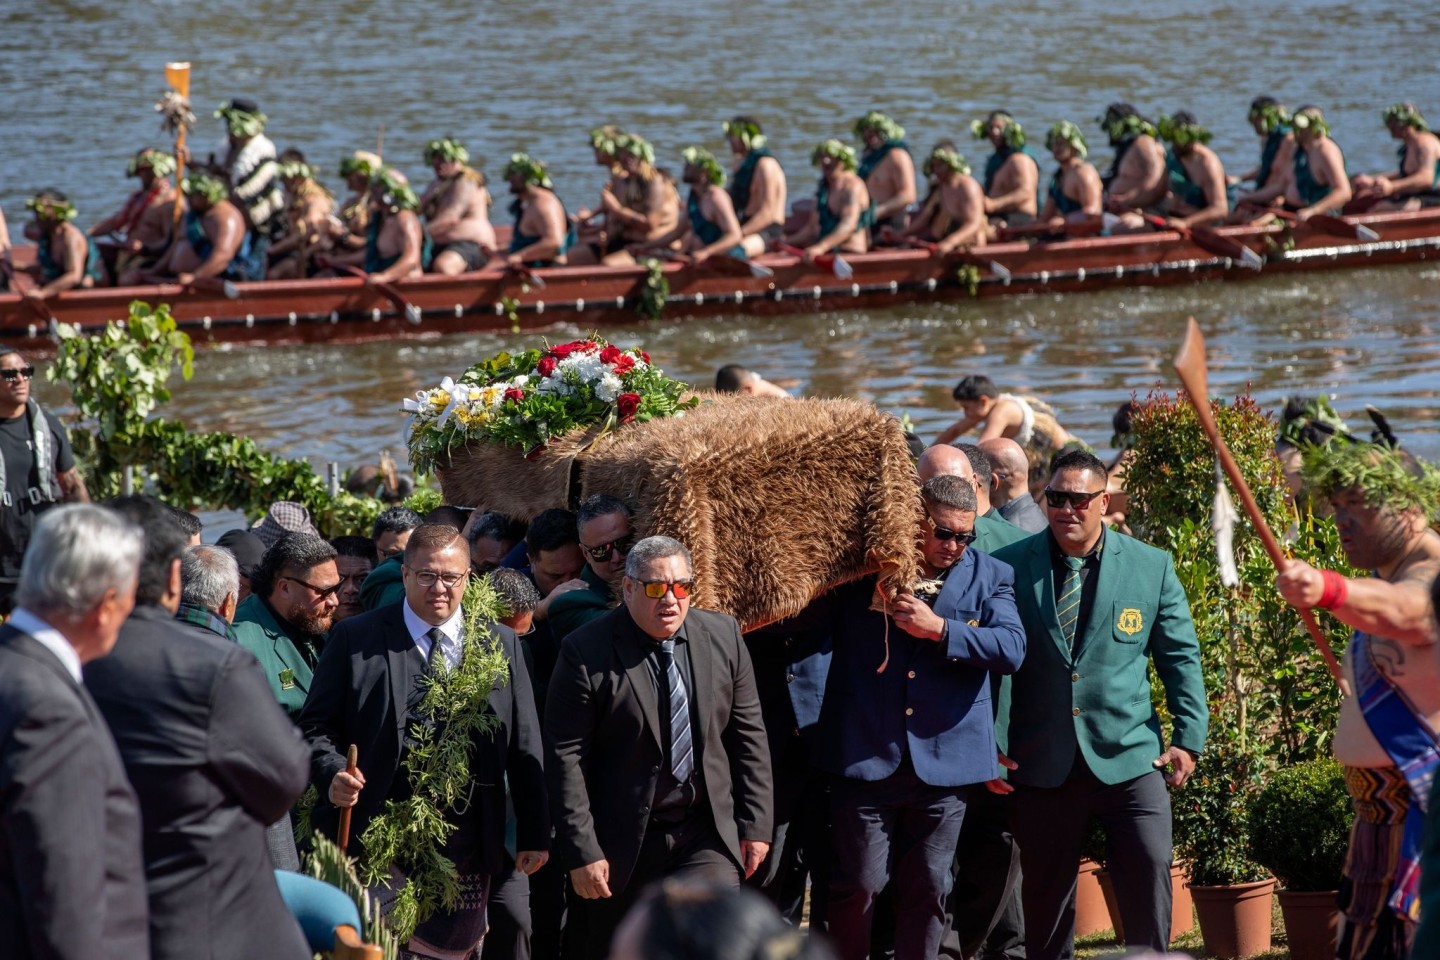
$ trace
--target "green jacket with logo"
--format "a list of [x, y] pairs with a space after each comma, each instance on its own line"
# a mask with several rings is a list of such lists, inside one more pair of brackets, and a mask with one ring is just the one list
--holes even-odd
[[298, 716], [308, 694], [312, 679], [312, 669], [295, 644], [281, 628], [271, 610], [255, 593], [238, 605], [232, 626], [238, 643], [256, 656], [275, 696], [292, 720], [298, 722]]

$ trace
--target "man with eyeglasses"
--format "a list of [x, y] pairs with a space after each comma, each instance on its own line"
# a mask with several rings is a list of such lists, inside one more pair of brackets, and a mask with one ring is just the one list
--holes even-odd
[[873, 577], [837, 590], [833, 616], [834, 650], [821, 711], [816, 764], [833, 775], [831, 790], [833, 863], [828, 910], [829, 932], [843, 960], [863, 960], [869, 953], [876, 899], [889, 885], [894, 887], [895, 960], [934, 960], [940, 945], [952, 866], [969, 791], [997, 776], [993, 714], [990, 705], [991, 673], [1010, 674], [1023, 662], [1025, 646], [1010, 568], [972, 547], [977, 503], [973, 485], [958, 476], [940, 475], [920, 488], [925, 514], [920, 534], [923, 579], [907, 592], [878, 605]]
[[13, 609], [13, 594], [19, 581], [22, 559], [36, 521], [45, 511], [60, 502], [89, 502], [88, 494], [73, 457], [67, 434], [61, 422], [31, 397], [35, 368], [15, 349], [0, 344], [0, 498], [4, 498], [0, 516], [0, 618]]
[[[995, 553], [1015, 569], [1016, 593], [1028, 641], [1026, 660], [1001, 694], [999, 748], [1008, 756], [1009, 780], [990, 783], [992, 791], [1009, 794], [1024, 877], [1022, 892], [1028, 960], [1056, 960], [1073, 955], [1076, 877], [1055, 865], [1078, 863], [1089, 823], [1096, 820], [1107, 834], [1110, 870], [1121, 907], [1128, 947], [1164, 952], [1168, 945], [1172, 906], [1170, 789], [1180, 789], [1188, 778], [1205, 743], [1208, 715], [1198, 644], [1187, 601], [1169, 555], [1102, 525], [1108, 506], [1106, 465], [1090, 452], [1076, 450], [1059, 457], [1044, 492], [1049, 529]], [[1149, 670], [1161, 680], [1172, 721], [1168, 747], [1151, 699]]]
[[[341, 808], [352, 807], [351, 847], [390, 800], [402, 802], [413, 792], [404, 767], [420, 726], [429, 722], [421, 707], [429, 678], [458, 670], [467, 649], [476, 644], [498, 643], [510, 668], [490, 692], [487, 705], [496, 727], [476, 737], [470, 747], [471, 792], [443, 813], [453, 829], [442, 851], [459, 871], [460, 905], [453, 911], [442, 909], [418, 926], [404, 949], [417, 958], [470, 958], [487, 930], [486, 902], [492, 879], [514, 871], [531, 874], [548, 860], [550, 824], [542, 770], [540, 731], [528, 674], [513, 629], [482, 621], [478, 636], [466, 622], [462, 601], [471, 570], [468, 544], [453, 525], [427, 522], [412, 530], [403, 555], [405, 599], [340, 623], [330, 636], [301, 716], [301, 725], [312, 746], [311, 779], [321, 796], [313, 815], [317, 831], [333, 837]], [[512, 860], [506, 849], [506, 784], [513, 794], [517, 850]], [[346, 772], [348, 745], [358, 746], [358, 773]]]
[[631, 524], [633, 511], [622, 499], [606, 494], [595, 494], [582, 501], [576, 514], [579, 545], [586, 563], [579, 577], [587, 584], [585, 589], [567, 592], [553, 598], [549, 604], [548, 617], [552, 635], [558, 642], [580, 627], [602, 616], [615, 602], [615, 589], [624, 570], [626, 555], [634, 540]]
[[549, 689], [546, 708], [547, 774], [555, 814], [557, 851], [570, 876], [573, 908], [585, 925], [584, 954], [596, 960], [606, 957], [616, 924], [649, 882], [673, 875], [735, 887], [764, 861], [772, 834], [771, 762], [751, 663], [736, 621], [727, 615], [691, 608], [695, 569], [688, 550], [677, 540], [657, 535], [640, 541], [628, 552], [622, 584], [623, 604], [566, 637]]

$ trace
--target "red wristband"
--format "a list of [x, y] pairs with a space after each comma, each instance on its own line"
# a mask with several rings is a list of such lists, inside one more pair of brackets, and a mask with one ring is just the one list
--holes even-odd
[[1323, 609], [1332, 610], [1344, 602], [1348, 594], [1348, 587], [1346, 579], [1337, 572], [1330, 570], [1321, 570], [1323, 585], [1323, 590], [1317, 606]]

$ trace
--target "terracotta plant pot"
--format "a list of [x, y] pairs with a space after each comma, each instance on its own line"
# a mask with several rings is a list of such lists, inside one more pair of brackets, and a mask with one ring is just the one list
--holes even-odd
[[1080, 862], [1078, 871], [1076, 897], [1076, 937], [1086, 936], [1111, 929], [1111, 921], [1097, 875], [1100, 870], [1100, 865], [1094, 861], [1086, 859]]
[[1096, 876], [1102, 891], [1111, 927], [1114, 932], [1116, 941], [1122, 944], [1126, 942], [1122, 916], [1120, 910], [1112, 876], [1107, 870], [1101, 869]]
[[1330, 960], [1334, 957], [1338, 928], [1337, 891], [1297, 892], [1282, 890], [1277, 894], [1283, 916], [1292, 960]]
[[[1172, 894], [1172, 920], [1169, 940], [1172, 942], [1194, 928], [1194, 911], [1193, 902], [1188, 886], [1187, 867], [1183, 864], [1174, 864], [1171, 868]], [[1107, 870], [1101, 869], [1096, 876], [1101, 888], [1117, 942], [1125, 943], [1123, 922], [1114, 888], [1112, 877]]]
[[1205, 954], [1223, 960], [1235, 960], [1267, 951], [1271, 948], [1273, 894], [1276, 880], [1270, 879], [1251, 883], [1212, 887], [1191, 885], [1191, 890], [1200, 924]]

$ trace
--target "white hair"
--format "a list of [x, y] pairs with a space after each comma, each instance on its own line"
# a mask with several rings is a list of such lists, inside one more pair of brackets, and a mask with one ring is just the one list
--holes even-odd
[[217, 613], [227, 596], [239, 597], [239, 568], [235, 557], [226, 549], [210, 545], [197, 545], [187, 549], [181, 558], [182, 602], [188, 605], [201, 607]]
[[81, 617], [93, 610], [111, 589], [123, 594], [135, 589], [143, 548], [142, 529], [108, 508], [85, 504], [57, 506], [40, 517], [25, 553], [16, 596], [17, 604], [34, 612], [72, 618]]

